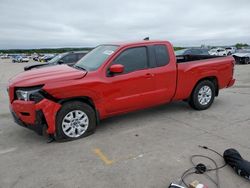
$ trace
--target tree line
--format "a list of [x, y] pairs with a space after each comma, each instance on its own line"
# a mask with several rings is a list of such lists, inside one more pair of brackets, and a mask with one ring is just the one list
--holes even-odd
[[51, 53], [55, 53], [55, 54], [67, 52], [72, 51], [89, 51], [93, 48], [86, 47], [84, 48], [51, 48], [35, 49], [12, 49], [0, 50], [0, 53], [15, 54], [19, 54], [23, 53], [28, 54], [32, 54], [36, 53], [38, 54], [49, 53], [47, 54]]
[[[31, 54], [38, 53], [36, 54], [52, 53], [57, 54], [72, 51], [89, 51], [93, 49], [94, 48], [87, 47], [83, 47], [85, 48], [51, 48], [33, 49], [0, 49], [0, 53], [11, 54], [22, 54], [22, 53], [27, 54]], [[237, 49], [240, 49], [245, 47], [249, 47], [249, 45], [245, 43], [238, 43], [234, 45]], [[174, 50], [177, 50], [184, 49], [184, 47], [174, 47]]]

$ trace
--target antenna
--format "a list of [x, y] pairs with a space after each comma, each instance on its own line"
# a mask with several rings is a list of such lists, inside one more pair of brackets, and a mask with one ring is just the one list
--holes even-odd
[[149, 40], [149, 37], [146, 37], [142, 40]]

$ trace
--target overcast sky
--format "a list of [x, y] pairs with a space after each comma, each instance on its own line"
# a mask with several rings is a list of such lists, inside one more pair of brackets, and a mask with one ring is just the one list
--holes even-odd
[[177, 46], [193, 46], [202, 44], [215, 45], [227, 45], [234, 44], [238, 42], [250, 43], [250, 0], [0, 0], [0, 49], [13, 48], [31, 48], [54, 47], [75, 47], [94, 46], [101, 43], [140, 40], [147, 36], [153, 39], [168, 40]]

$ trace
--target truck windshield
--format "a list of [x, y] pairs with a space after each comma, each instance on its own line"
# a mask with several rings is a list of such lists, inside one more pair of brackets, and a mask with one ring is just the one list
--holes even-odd
[[75, 64], [76, 67], [80, 67], [88, 71], [93, 71], [98, 69], [104, 62], [105, 61], [112, 55], [119, 46], [115, 45], [101, 45], [97, 47], [84, 56], [82, 59]]

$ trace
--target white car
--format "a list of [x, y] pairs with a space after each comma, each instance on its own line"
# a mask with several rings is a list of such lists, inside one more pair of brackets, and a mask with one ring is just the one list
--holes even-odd
[[29, 62], [29, 58], [26, 56], [21, 56], [18, 58], [18, 62], [22, 62], [20, 63], [25, 62]]
[[5, 55], [1, 55], [1, 59], [5, 59], [9, 58], [8, 54], [3, 54]]
[[211, 49], [209, 52], [210, 55], [221, 56], [226, 56], [227, 55], [227, 51], [223, 48], [213, 48], [215, 49]]
[[231, 55], [235, 53], [236, 53], [237, 48], [235, 47], [229, 47], [225, 48], [225, 49], [227, 53], [227, 55]]
[[237, 64], [250, 64], [250, 49], [242, 49], [244, 50], [239, 50], [235, 53], [233, 54], [233, 58], [234, 57]]

